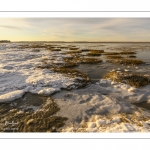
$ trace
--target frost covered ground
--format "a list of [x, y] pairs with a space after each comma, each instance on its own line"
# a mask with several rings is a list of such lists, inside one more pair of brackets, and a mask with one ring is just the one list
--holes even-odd
[[59, 115], [61, 114], [64, 116], [69, 118], [70, 122], [70, 126], [65, 126], [67, 127], [61, 131], [66, 132], [150, 132], [150, 112], [142, 108], [136, 106], [131, 103], [138, 103], [144, 101], [150, 102], [150, 85], [149, 85], [142, 89], [136, 89], [124, 84], [120, 84], [114, 83], [108, 80], [103, 80], [103, 79], [95, 84], [90, 84], [87, 88], [78, 90], [74, 90], [70, 92], [65, 91], [54, 95], [53, 98], [57, 100], [57, 102], [61, 109], [57, 114]]
[[[95, 83], [87, 85], [87, 87], [79, 89], [75, 89], [81, 84], [76, 82], [79, 80], [82, 80], [82, 78], [68, 77], [63, 74], [54, 72], [49, 69], [42, 69], [37, 66], [43, 66], [43, 60], [48, 59], [49, 63], [55, 64], [59, 64], [63, 63], [63, 57], [66, 57], [60, 52], [51, 52], [43, 48], [29, 48], [23, 49], [19, 48], [20, 43], [11, 43], [7, 44], [1, 44], [0, 47], [0, 105], [5, 104], [5, 108], [7, 103], [12, 107], [16, 105], [16, 100], [23, 97], [24, 93], [34, 93], [38, 95], [51, 96], [60, 109], [55, 115], [67, 118], [65, 125], [58, 131], [65, 132], [150, 132], [150, 110], [135, 106], [135, 102], [136, 103], [146, 102], [148, 106], [150, 103], [150, 85], [145, 86], [140, 88], [135, 88], [123, 83], [119, 84], [110, 80], [106, 80], [102, 79]], [[18, 105], [19, 109], [15, 111], [16, 115], [20, 115], [24, 111], [24, 107], [22, 105]], [[38, 111], [47, 111], [47, 109], [44, 110], [45, 106], [43, 107], [35, 107], [35, 104], [34, 109], [35, 116]], [[34, 118], [27, 120], [26, 119], [27, 125], [34, 122]], [[69, 91], [64, 89], [73, 89]], [[146, 72], [149, 76], [149, 72], [147, 73], [145, 69], [145, 74]], [[5, 121], [3, 117], [1, 120]], [[50, 131], [46, 129], [45, 131]]]
[[47, 69], [42, 69], [36, 67], [41, 64], [42, 64], [42, 60], [48, 58], [51, 63], [57, 63], [62, 62], [62, 58], [58, 56], [55, 60], [54, 57], [58, 52], [50, 52], [46, 50], [42, 49], [38, 52], [35, 50], [30, 48], [28, 49], [23, 50], [18, 48], [16, 44], [1, 44], [0, 47], [0, 103], [13, 100], [22, 96], [25, 92], [29, 92], [47, 95], [50, 94], [60, 91], [61, 88], [66, 88], [70, 87], [75, 84], [75, 79], [66, 77], [63, 75], [58, 73], [54, 73], [51, 71]]

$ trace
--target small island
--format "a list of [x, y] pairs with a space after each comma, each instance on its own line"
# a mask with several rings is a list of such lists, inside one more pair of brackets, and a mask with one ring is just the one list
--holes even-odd
[[0, 40], [0, 43], [8, 43], [12, 41], [9, 40]]

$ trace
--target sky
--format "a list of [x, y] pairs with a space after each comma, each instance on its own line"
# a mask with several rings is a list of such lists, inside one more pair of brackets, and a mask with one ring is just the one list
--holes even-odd
[[112, 41], [115, 42], [124, 42], [128, 41], [139, 42], [139, 41], [144, 42], [150, 42], [150, 18], [0, 18], [0, 40], [21, 41], [69, 41], [67, 42], [76, 41], [80, 41], [103, 42]]

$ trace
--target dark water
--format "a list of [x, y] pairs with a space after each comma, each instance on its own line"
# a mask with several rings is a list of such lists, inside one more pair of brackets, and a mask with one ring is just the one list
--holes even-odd
[[[149, 74], [150, 76], [150, 43], [104, 43], [100, 44], [94, 43], [96, 44], [87, 43], [89, 44], [80, 44], [76, 45], [81, 48], [80, 49], [85, 48], [97, 50], [103, 50], [106, 52], [114, 52], [130, 50], [136, 51], [136, 53], [135, 55], [137, 59], [143, 60], [147, 64], [136, 66], [129, 66], [129, 70], [139, 73]], [[95, 82], [101, 79], [105, 74], [111, 70], [119, 68], [123, 70], [128, 68], [128, 66], [119, 65], [115, 64], [108, 63], [103, 55], [97, 57], [93, 56], [93, 58], [99, 58], [103, 60], [103, 62], [98, 64], [82, 64], [79, 66], [75, 68], [83, 72], [89, 76], [93, 82]], [[86, 52], [84, 52], [82, 53], [86, 54]], [[126, 57], [126, 55], [124, 55], [122, 56]], [[138, 68], [138, 69], [136, 68], [137, 66]], [[104, 46], [101, 46], [102, 45]]]
[[83, 72], [89, 76], [87, 77], [89, 77], [94, 81], [96, 81], [103, 77], [106, 73], [108, 69], [109, 70], [111, 67], [110, 66], [99, 64], [94, 65], [92, 64], [84, 64], [86, 65], [81, 65], [75, 69], [79, 69], [78, 70]]

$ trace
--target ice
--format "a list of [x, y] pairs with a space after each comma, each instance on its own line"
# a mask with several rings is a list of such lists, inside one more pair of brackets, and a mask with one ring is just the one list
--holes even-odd
[[117, 82], [112, 81], [111, 84], [113, 85], [117, 84]]
[[67, 132], [73, 132], [74, 130], [74, 128], [72, 127], [68, 129]]
[[[57, 53], [58, 52], [50, 52], [44, 49], [40, 49], [38, 53], [32, 50], [35, 50], [31, 48], [29, 48], [24, 50], [20, 49], [19, 48], [19, 43], [10, 43], [8, 44], [3, 45], [5, 44], [0, 45], [1, 50], [0, 51], [0, 95], [8, 94], [13, 91], [21, 90], [26, 92], [30, 92], [47, 95], [52, 94], [61, 90], [61, 88], [66, 88], [73, 87], [75, 83], [75, 78], [70, 78], [58, 73], [53, 73], [51, 70], [47, 69], [39, 69], [37, 66], [40, 64], [42, 64], [42, 60], [46, 58], [50, 60], [54, 60], [54, 63], [62, 63], [62, 55]], [[53, 58], [53, 56], [58, 54], [58, 57]]]
[[45, 88], [41, 90], [37, 93], [43, 95], [49, 95], [55, 92], [57, 92], [61, 90], [58, 88]]
[[121, 120], [119, 116], [117, 116], [113, 117], [114, 118], [110, 121], [112, 122], [116, 122], [119, 123]]
[[89, 132], [97, 132], [97, 128], [87, 128], [86, 131]]
[[88, 128], [93, 128], [97, 125], [93, 122], [89, 122], [88, 124]]
[[[104, 87], [108, 86], [109, 84], [109, 82], [107, 80], [101, 79], [100, 82], [96, 83]], [[110, 80], [110, 82], [111, 82], [111, 81]]]
[[119, 87], [122, 88], [124, 90], [128, 90], [130, 88], [129, 85], [124, 84]]
[[144, 74], [145, 77], [149, 77], [149, 75], [148, 74]]
[[131, 103], [139, 103], [147, 100], [146, 97], [146, 95], [144, 94], [137, 94], [139, 95], [134, 95], [131, 97], [128, 98], [130, 99], [126, 100]]
[[[23, 50], [18, 48], [19, 44], [15, 43], [14, 44], [10, 43], [11, 44], [0, 44], [0, 103], [10, 102], [23, 96], [24, 92], [29, 92], [36, 93], [40, 95], [51, 95], [54, 99], [58, 105], [60, 109], [56, 115], [65, 117], [69, 118], [63, 130], [65, 132], [75, 132], [79, 129], [88, 132], [146, 132], [150, 131], [150, 126], [149, 128], [150, 121], [146, 119], [140, 119], [148, 116], [150, 119], [150, 112], [137, 107], [132, 103], [140, 103], [145, 101], [150, 104], [150, 85], [145, 86], [141, 88], [135, 88], [123, 83], [118, 83], [110, 80], [102, 79], [95, 84], [91, 84], [84, 88], [76, 89], [76, 79], [81, 80], [83, 79], [80, 77], [74, 78], [68, 77], [64, 75], [59, 73], [55, 73], [48, 69], [44, 69], [38, 68], [39, 64], [42, 66], [43, 59], [48, 59], [48, 63], [51, 64], [52, 63], [59, 64], [63, 63], [63, 55], [57, 52], [50, 52], [46, 50], [42, 49], [38, 52], [31, 48]], [[61, 91], [62, 88], [68, 88], [71, 87], [75, 90], [67, 91]], [[35, 120], [28, 120], [27, 123], [30, 124]], [[22, 111], [19, 111], [17, 113], [21, 115]], [[74, 126], [70, 125], [72, 121]], [[52, 96], [55, 92], [56, 94]], [[12, 106], [16, 103], [13, 103]], [[143, 71], [141, 68], [141, 72]], [[128, 115], [132, 115], [131, 117]]]
[[110, 128], [105, 131], [107, 132], [135, 132], [136, 131], [136, 127], [135, 127], [128, 123], [122, 123], [119, 125], [115, 125], [115, 126]]
[[98, 120], [96, 122], [97, 127], [99, 127], [107, 123], [106, 122], [106, 121], [102, 119]]
[[125, 69], [124, 70], [125, 72], [129, 72], [131, 70]]
[[128, 89], [128, 92], [132, 92], [136, 91], [136, 88], [132, 87]]
[[24, 92], [23, 90], [18, 90], [16, 91], [11, 92], [1, 95], [0, 98], [0, 103], [3, 103], [12, 101], [21, 97], [23, 97], [21, 96], [25, 93]]
[[[130, 85], [116, 83], [117, 89], [112, 85], [110, 84], [110, 80], [105, 80], [106, 85], [105, 87], [98, 84], [92, 84], [84, 89], [72, 90], [71, 95], [69, 92], [65, 91], [58, 93], [53, 96], [60, 108], [60, 111], [56, 115], [62, 115], [68, 118], [68, 120], [75, 122], [76, 126], [74, 128], [74, 132], [78, 132], [76, 129], [77, 125], [80, 129], [82, 126], [86, 126], [83, 131], [88, 132], [141, 132], [150, 131], [148, 124], [149, 122], [146, 123], [146, 120], [142, 120], [140, 124], [139, 118], [145, 117], [150, 115], [149, 111], [145, 111], [139, 108], [131, 103], [137, 103], [148, 100], [150, 96], [149, 91], [150, 86], [149, 85], [139, 89], [129, 86]], [[133, 117], [136, 117], [137, 121], [133, 122], [132, 117], [125, 116], [127, 117], [122, 116], [122, 114], [133, 114]], [[62, 131], [66, 132], [70, 132], [67, 128]], [[105, 116], [109, 116], [108, 118], [103, 117]], [[68, 92], [69, 96], [66, 96]], [[129, 89], [132, 91], [130, 93]], [[66, 124], [67, 127], [70, 126]]]

